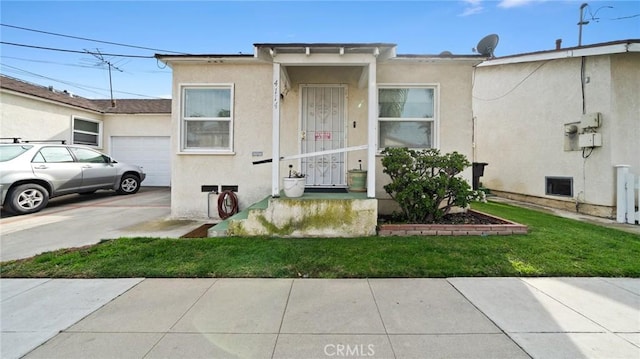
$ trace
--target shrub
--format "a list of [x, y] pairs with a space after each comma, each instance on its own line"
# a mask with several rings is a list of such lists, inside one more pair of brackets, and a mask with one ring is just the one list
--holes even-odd
[[464, 155], [454, 152], [441, 155], [438, 149], [413, 150], [406, 148], [387, 148], [381, 153], [385, 156], [382, 158], [383, 172], [389, 175], [392, 182], [384, 186], [385, 191], [398, 203], [404, 215], [409, 222], [416, 223], [432, 223], [436, 222], [449, 213], [453, 206], [466, 208], [473, 199], [484, 198], [484, 193], [473, 191], [467, 181], [457, 176], [471, 164]]

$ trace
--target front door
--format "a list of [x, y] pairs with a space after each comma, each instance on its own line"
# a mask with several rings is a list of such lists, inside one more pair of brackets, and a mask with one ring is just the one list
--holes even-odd
[[[323, 86], [304, 85], [301, 92], [302, 96], [301, 109], [301, 128], [302, 134], [301, 153], [308, 153], [345, 148], [346, 136], [345, 118], [346, 114], [346, 87], [337, 85]], [[306, 175], [306, 185], [321, 187], [345, 186], [345, 153], [334, 153], [324, 155], [302, 158], [300, 167]]]

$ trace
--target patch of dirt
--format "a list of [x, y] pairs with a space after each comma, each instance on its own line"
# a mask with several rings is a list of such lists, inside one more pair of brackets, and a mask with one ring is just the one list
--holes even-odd
[[[429, 224], [476, 224], [481, 225], [500, 224], [504, 224], [504, 222], [475, 212], [467, 212], [465, 213], [454, 213], [446, 215], [440, 220]], [[405, 224], [410, 223], [405, 219], [401, 218], [398, 216], [388, 215], [386, 216], [379, 216], [378, 220], [380, 224]]]
[[182, 236], [179, 238], [204, 238], [208, 237], [208, 229], [214, 226], [216, 224], [204, 224]]

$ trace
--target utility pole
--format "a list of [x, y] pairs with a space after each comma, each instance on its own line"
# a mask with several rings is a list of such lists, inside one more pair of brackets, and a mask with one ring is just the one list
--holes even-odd
[[589, 24], [589, 21], [584, 21], [584, 10], [588, 5], [588, 3], [583, 3], [580, 7], [580, 19], [577, 25], [579, 26], [579, 33], [578, 46], [582, 46], [582, 26], [585, 25]]

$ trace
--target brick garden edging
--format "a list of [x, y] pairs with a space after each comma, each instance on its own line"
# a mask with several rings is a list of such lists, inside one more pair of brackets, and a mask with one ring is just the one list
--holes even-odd
[[486, 225], [472, 224], [384, 224], [379, 226], [378, 235], [381, 236], [456, 236], [479, 235], [501, 235], [524, 234], [528, 234], [528, 227], [524, 225], [509, 221], [505, 219], [480, 212], [472, 210], [467, 210], [477, 216], [487, 218], [499, 223]]

